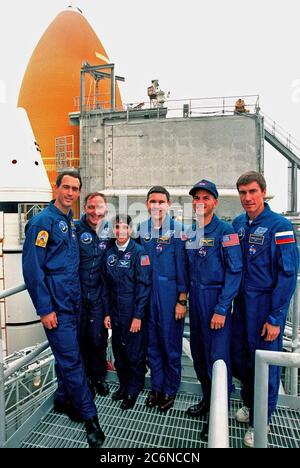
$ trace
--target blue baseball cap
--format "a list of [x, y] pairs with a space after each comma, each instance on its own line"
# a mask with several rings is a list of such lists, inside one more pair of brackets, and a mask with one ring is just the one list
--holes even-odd
[[217, 200], [219, 195], [216, 186], [213, 182], [203, 179], [201, 180], [195, 184], [189, 192], [189, 195], [194, 196], [197, 191], [201, 189], [210, 192]]

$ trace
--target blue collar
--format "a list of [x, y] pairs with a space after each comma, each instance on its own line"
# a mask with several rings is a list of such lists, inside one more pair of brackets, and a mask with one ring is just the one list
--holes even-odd
[[[168, 230], [173, 230], [174, 228], [174, 220], [167, 214], [159, 230], [160, 233], [162, 233]], [[150, 231], [153, 229], [154, 229], [153, 223], [151, 218], [149, 218], [148, 223], [148, 227]]]
[[[252, 221], [251, 226], [254, 225], [259, 224], [267, 217], [269, 217], [271, 210], [269, 205], [267, 204], [269, 203], [264, 203], [265, 208], [259, 216]], [[246, 214], [247, 223], [249, 224], [250, 219], [247, 213]]]
[[71, 221], [73, 218], [73, 211], [71, 210], [67, 213], [69, 214], [65, 214], [54, 205], [55, 200], [51, 201], [48, 207], [52, 213], [53, 212], [54, 214], [58, 214], [64, 217], [69, 221]]
[[210, 223], [204, 227], [204, 231], [205, 235], [208, 234], [209, 234], [215, 230], [218, 225], [220, 221], [218, 217], [214, 214], [212, 219]]
[[112, 247], [114, 251], [118, 252], [122, 252], [123, 255], [129, 251], [133, 251], [136, 245], [135, 241], [131, 238], [130, 239], [130, 240], [125, 250], [126, 251], [119, 251], [119, 250], [115, 242], [114, 241], [113, 247]]

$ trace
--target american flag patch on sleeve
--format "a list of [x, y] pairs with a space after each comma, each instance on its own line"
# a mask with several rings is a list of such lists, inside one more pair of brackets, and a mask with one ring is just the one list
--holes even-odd
[[232, 233], [234, 234], [228, 234], [223, 236], [223, 238], [222, 243], [223, 247], [227, 247], [239, 245], [239, 238], [237, 233]]
[[143, 266], [149, 266], [150, 264], [150, 259], [148, 255], [142, 255], [140, 259], [140, 265]]
[[286, 231], [284, 232], [279, 232], [275, 233], [275, 242], [277, 245], [289, 243], [295, 243], [294, 231]]

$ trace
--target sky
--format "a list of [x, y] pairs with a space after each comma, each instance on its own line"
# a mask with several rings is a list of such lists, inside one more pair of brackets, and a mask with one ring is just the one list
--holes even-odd
[[[153, 79], [158, 79], [162, 89], [170, 92], [170, 99], [198, 98], [202, 97], [259, 94], [261, 110], [285, 129], [300, 143], [300, 65], [299, 54], [300, 32], [299, 24], [300, 4], [297, 0], [208, 0], [126, 0], [103, 1], [99, 0], [80, 0], [73, 2], [62, 0], [4, 0], [1, 4], [0, 31], [0, 115], [5, 118], [7, 109], [16, 104], [20, 86], [27, 64], [38, 41], [55, 16], [70, 4], [81, 9], [101, 41], [118, 75], [125, 76], [126, 82], [119, 85], [124, 103], [147, 101], [147, 88]], [[287, 161], [265, 143], [265, 174], [268, 185], [268, 192], [275, 196], [270, 205], [276, 210], [281, 211], [287, 210]], [[298, 170], [298, 210], [300, 210], [300, 179]]]

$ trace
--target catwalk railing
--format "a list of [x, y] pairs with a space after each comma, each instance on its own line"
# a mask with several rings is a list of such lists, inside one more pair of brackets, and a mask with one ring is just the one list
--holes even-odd
[[[22, 430], [29, 416], [40, 407], [47, 397], [53, 394], [56, 381], [52, 356], [47, 341], [33, 348], [21, 351], [15, 354], [13, 358], [4, 360], [2, 345], [0, 351], [0, 447], [5, 446], [13, 431]], [[214, 366], [212, 389], [209, 434], [209, 447], [228, 447], [228, 409], [227, 386], [227, 370], [223, 361], [217, 361]], [[262, 379], [258, 378], [259, 382], [266, 378], [267, 372], [264, 364], [281, 365], [294, 368], [300, 367], [300, 356], [297, 352], [299, 340], [299, 328], [293, 331], [295, 337], [292, 348], [294, 353], [269, 353], [263, 364]], [[297, 385], [292, 387], [293, 395], [281, 395], [280, 399], [284, 404], [299, 407], [299, 398], [297, 394]], [[25, 283], [13, 288], [0, 292], [0, 299], [16, 294], [26, 289]], [[266, 404], [266, 397], [261, 395], [262, 389], [267, 387], [265, 383], [256, 383], [255, 399], [258, 397], [259, 405]], [[294, 299], [294, 313], [299, 317], [299, 279], [298, 281], [298, 289]], [[265, 440], [265, 432], [258, 433], [257, 440]], [[265, 411], [256, 410], [256, 418], [265, 415]], [[20, 395], [20, 387], [25, 397], [21, 404], [18, 399]], [[12, 421], [8, 430], [8, 413], [10, 413]], [[255, 423], [255, 430], [265, 430], [257, 428], [259, 418]], [[32, 393], [32, 386], [37, 388]], [[33, 403], [33, 396], [37, 397]], [[8, 390], [8, 381], [11, 386]], [[26, 411], [23, 416], [24, 406]], [[296, 327], [300, 326], [298, 321]]]
[[277, 366], [281, 366], [296, 368], [300, 367], [300, 353], [289, 353], [261, 350], [257, 350], [255, 360], [255, 378], [254, 401], [254, 448], [266, 448], [268, 440], [268, 423], [267, 419], [268, 413], [268, 392], [269, 370], [269, 365]]
[[[122, 108], [113, 109], [117, 112], [126, 112], [129, 120], [131, 115], [138, 111], [153, 110], [157, 110], [157, 119], [167, 114], [159, 111], [163, 109], [167, 110], [168, 117], [192, 117], [218, 115], [228, 115], [248, 113], [253, 114], [258, 113], [260, 109], [259, 104], [259, 95], [242, 95], [237, 96], [216, 96], [200, 98], [171, 99], [167, 98], [163, 101], [153, 104], [153, 101], [138, 102], [125, 104]], [[105, 113], [114, 111], [110, 107], [110, 103], [107, 96], [93, 95], [85, 98], [84, 105], [84, 110], [87, 112], [99, 111]], [[74, 110], [78, 112], [80, 108], [80, 97], [74, 98]], [[237, 112], [236, 102], [239, 98], [244, 101], [244, 107]]]

